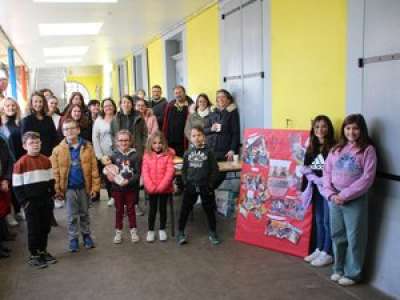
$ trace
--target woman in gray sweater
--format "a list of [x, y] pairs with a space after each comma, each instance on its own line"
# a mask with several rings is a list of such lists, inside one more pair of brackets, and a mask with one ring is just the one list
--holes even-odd
[[190, 137], [191, 129], [194, 127], [200, 126], [204, 128], [205, 123], [210, 113], [211, 103], [208, 97], [205, 93], [200, 93], [202, 94], [199, 94], [194, 105], [194, 108], [187, 119], [184, 132], [187, 139], [190, 141]]

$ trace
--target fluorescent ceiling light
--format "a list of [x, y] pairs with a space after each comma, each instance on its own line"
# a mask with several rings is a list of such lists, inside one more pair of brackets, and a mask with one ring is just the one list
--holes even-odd
[[74, 47], [63, 47], [45, 48], [43, 49], [44, 55], [44, 56], [48, 57], [63, 56], [81, 56], [85, 54], [88, 50], [89, 46], [78, 46]]
[[77, 63], [82, 61], [82, 58], [58, 58], [56, 59], [50, 59], [46, 60], [46, 63], [52, 64], [65, 63]]
[[33, 2], [46, 3], [116, 3], [119, 1], [117, 0], [33, 0]]
[[94, 35], [98, 34], [103, 24], [104, 23], [56, 23], [52, 24], [39, 24], [39, 31], [41, 36], [63, 36], [84, 35]]

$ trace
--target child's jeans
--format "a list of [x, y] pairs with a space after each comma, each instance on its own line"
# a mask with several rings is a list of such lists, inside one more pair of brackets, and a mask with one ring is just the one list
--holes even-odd
[[126, 204], [127, 209], [129, 224], [129, 228], [136, 228], [136, 214], [135, 210], [136, 196], [136, 191], [112, 191], [112, 195], [115, 201], [116, 216], [115, 221], [115, 228], [119, 230], [123, 229], [124, 208]]
[[364, 195], [348, 202], [343, 205], [337, 205], [330, 201], [330, 209], [331, 231], [333, 245], [334, 261], [333, 271], [353, 280], [358, 281], [361, 279], [361, 274], [364, 261], [367, 243], [368, 227], [368, 203], [366, 195]]
[[66, 204], [68, 223], [68, 230], [69, 240], [75, 239], [79, 237], [79, 227], [82, 235], [90, 234], [90, 230], [89, 205], [89, 198], [84, 188], [80, 189], [68, 189], [66, 193]]
[[160, 216], [160, 230], [164, 230], [166, 228], [167, 214], [167, 205], [168, 197], [171, 195], [167, 194], [152, 194], [154, 195], [149, 195], [149, 201], [150, 207], [148, 219], [148, 227], [149, 231], [153, 231], [155, 223], [157, 211], [159, 206]]
[[204, 210], [206, 214], [208, 223], [209, 231], [214, 233], [216, 230], [216, 219], [215, 212], [216, 206], [214, 190], [211, 190], [207, 187], [199, 187], [197, 188], [191, 184], [187, 184], [185, 188], [182, 202], [180, 215], [179, 222], [179, 231], [184, 231], [187, 221], [189, 215], [192, 210], [194, 205], [196, 202], [199, 194], [201, 196], [202, 204]]
[[35, 256], [39, 254], [38, 252], [46, 251], [47, 249], [48, 235], [50, 231], [51, 227], [50, 225], [52, 213], [54, 205], [52, 198], [39, 197], [41, 198], [32, 198], [28, 199], [29, 204], [24, 209], [26, 217], [28, 236], [28, 247], [31, 255]]
[[316, 248], [329, 254], [331, 253], [332, 242], [330, 230], [329, 209], [329, 205], [327, 200], [321, 195], [316, 187], [314, 187], [313, 197], [315, 208], [316, 232]]

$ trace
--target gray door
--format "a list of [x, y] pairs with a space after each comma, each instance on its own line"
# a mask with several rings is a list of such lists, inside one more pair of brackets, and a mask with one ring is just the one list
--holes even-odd
[[262, 12], [263, 8], [261, 0], [232, 0], [221, 3], [221, 44], [222, 64], [221, 68], [222, 72], [224, 89], [225, 88], [232, 93], [239, 107], [241, 130], [248, 128], [263, 128], [264, 120], [264, 97], [263, 62], [262, 52], [263, 48], [263, 29]]

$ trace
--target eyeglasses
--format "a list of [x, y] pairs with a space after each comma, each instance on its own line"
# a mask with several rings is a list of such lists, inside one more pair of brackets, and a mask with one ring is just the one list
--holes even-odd
[[118, 142], [130, 142], [130, 140], [128, 139], [119, 139]]
[[64, 126], [63, 131], [73, 130], [71, 129], [75, 129], [78, 127], [65, 127]]

